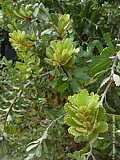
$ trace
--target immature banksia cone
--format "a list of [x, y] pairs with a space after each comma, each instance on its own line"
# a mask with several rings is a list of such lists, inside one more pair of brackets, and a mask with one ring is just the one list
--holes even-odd
[[70, 22], [72, 22], [70, 18], [70, 15], [69, 14], [65, 14], [63, 15], [59, 14], [58, 16], [58, 20], [57, 24], [55, 24], [54, 28], [55, 30], [59, 35], [62, 39], [67, 36], [68, 32], [71, 32], [72, 30], [72, 23]]
[[[10, 38], [11, 39], [9, 39], [12, 45], [15, 49], [28, 48], [28, 49], [33, 47], [34, 45], [34, 39], [35, 39], [34, 35], [30, 36], [29, 35], [24, 32], [26, 31], [22, 31], [18, 30], [17, 31], [13, 31], [13, 32], [9, 34]], [[33, 42], [32, 40], [33, 38]]]
[[75, 48], [74, 45], [73, 41], [69, 38], [63, 40], [53, 41], [51, 42], [50, 47], [47, 48], [46, 53], [46, 54], [48, 58], [46, 58], [46, 61], [50, 64], [54, 66], [71, 66], [75, 63], [74, 62], [75, 53], [78, 52], [78, 49]]
[[90, 95], [87, 90], [81, 90], [80, 93], [68, 97], [68, 101], [65, 105], [65, 110], [66, 114], [64, 120], [65, 123], [70, 126], [68, 130], [68, 132], [74, 136], [74, 137], [79, 139], [80, 140], [88, 141], [92, 141], [97, 137], [99, 133], [103, 133], [103, 132], [107, 131], [108, 127], [105, 114], [106, 114], [105, 110], [99, 100], [99, 96], [98, 95], [93, 93], [93, 91]]

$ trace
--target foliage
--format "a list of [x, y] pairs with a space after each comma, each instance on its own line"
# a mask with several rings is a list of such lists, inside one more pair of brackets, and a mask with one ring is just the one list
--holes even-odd
[[[16, 62], [6, 59], [5, 56], [0, 58], [0, 159], [19, 160], [69, 160], [93, 160], [120, 159], [119, 143], [120, 97], [120, 51], [120, 29], [119, 21], [120, 17], [120, 5], [119, 1], [109, 0], [56, 0], [41, 0], [40, 2], [37, 0], [0, 0], [0, 53], [2, 54], [1, 48], [4, 47], [4, 56], [7, 52], [11, 58], [13, 53], [9, 51], [11, 46], [15, 51], [17, 55]], [[4, 33], [8, 32], [9, 37]]]

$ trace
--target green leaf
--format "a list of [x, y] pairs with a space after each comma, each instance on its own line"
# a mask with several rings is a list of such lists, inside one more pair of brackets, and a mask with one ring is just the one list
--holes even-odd
[[108, 47], [104, 49], [103, 50], [101, 53], [102, 54], [98, 56], [93, 58], [92, 61], [90, 65], [90, 70], [89, 71], [90, 75], [94, 75], [102, 71], [107, 69], [111, 66], [112, 62], [110, 58], [109, 57], [113, 55], [115, 51], [113, 50], [115, 49], [109, 48]]
[[103, 37], [106, 43], [109, 48], [113, 48], [114, 50], [114, 44], [113, 46], [112, 39], [110, 33], [103, 33]]
[[96, 132], [103, 133], [107, 131], [108, 129], [108, 124], [107, 123], [103, 121], [99, 121], [96, 127]]

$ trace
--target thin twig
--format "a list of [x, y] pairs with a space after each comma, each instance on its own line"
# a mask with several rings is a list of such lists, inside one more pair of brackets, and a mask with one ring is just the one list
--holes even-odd
[[[14, 98], [10, 106], [9, 107], [7, 112], [5, 116], [5, 120], [7, 121], [8, 117], [14, 106], [18, 98], [20, 98], [23, 92], [24, 87], [25, 88], [31, 84], [31, 81], [30, 81], [24, 85], [23, 89], [21, 89], [19, 91], [15, 97]], [[47, 72], [43, 74], [41, 74], [39, 78], [41, 78], [50, 74], [52, 72], [50, 71], [48, 72]], [[35, 80], [34, 78], [33, 80]]]
[[61, 65], [60, 67], [61, 67], [63, 71], [66, 75], [69, 79], [69, 74], [68, 73], [64, 67], [64, 66]]
[[37, 146], [42, 144], [43, 140], [47, 139], [48, 133], [48, 129], [49, 131], [50, 127], [56, 123], [56, 121], [60, 120], [62, 118], [64, 118], [62, 117], [66, 114], [63, 114], [61, 115], [50, 123], [46, 129], [43, 133], [42, 137], [41, 137], [38, 139], [28, 144], [28, 146], [26, 150], [28, 152], [34, 148], [34, 146], [32, 147], [30, 146], [36, 144], [35, 147], [37, 147]]
[[[23, 92], [23, 89], [20, 89], [16, 96], [14, 98], [9, 108], [8, 109], [7, 113], [6, 114], [5, 119], [7, 122], [8, 117], [14, 106], [18, 98], [20, 98]], [[31, 82], [30, 80], [29, 82], [25, 84], [23, 88], [26, 88]]]
[[[111, 68], [111, 71], [109, 83], [107, 85], [102, 95], [101, 100], [101, 104], [102, 102], [103, 104], [104, 98], [107, 104], [106, 98], [106, 95], [108, 91], [108, 89], [109, 89], [111, 85], [114, 80], [113, 78], [116, 67], [116, 64], [118, 60], [118, 58], [119, 57], [115, 56], [110, 58], [114, 59], [113, 60], [113, 64]], [[112, 126], [112, 130], [113, 128], [112, 133], [112, 160], [115, 160], [116, 148], [116, 144], [115, 139], [116, 141], [115, 128], [115, 115], [112, 115], [112, 124], [113, 122]]]
[[49, 75], [53, 72], [52, 71], [48, 71], [48, 72], [41, 74], [40, 77], [41, 78], [45, 76]]
[[22, 90], [20, 90], [13, 100], [9, 108], [8, 109], [7, 114], [6, 112], [5, 120], [7, 121], [9, 115], [13, 107], [17, 100], [21, 95], [22, 94]]
[[91, 158], [95, 160], [95, 158], [93, 154], [93, 150], [92, 143], [88, 144], [90, 145], [90, 150], [87, 157], [87, 160], [90, 160]]
[[113, 76], [115, 71], [116, 65], [117, 59], [118, 61], [117, 56], [116, 56], [114, 57], [113, 58], [113, 64], [111, 68], [111, 71], [109, 83], [107, 85], [102, 95], [101, 99], [101, 103], [103, 103], [103, 102], [106, 97], [106, 95], [113, 81]]
[[103, 93], [101, 98], [101, 102], [102, 104], [105, 98], [106, 98], [106, 93], [107, 95], [108, 90], [110, 87], [112, 83], [112, 80], [110, 80]]
[[113, 114], [112, 119], [112, 129], [113, 127], [112, 134], [112, 146], [113, 144], [112, 151], [112, 160], [115, 160], [116, 150], [116, 134], [114, 133], [116, 133], [115, 120], [115, 116]]

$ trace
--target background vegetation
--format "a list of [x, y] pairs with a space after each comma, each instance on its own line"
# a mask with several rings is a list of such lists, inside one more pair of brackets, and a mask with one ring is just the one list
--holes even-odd
[[3, 160], [76, 160], [120, 160], [120, 128], [119, 124], [120, 116], [120, 54], [120, 4], [119, 0], [40, 0], [0, 0], [0, 50], [1, 54], [0, 65], [0, 159]]

